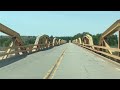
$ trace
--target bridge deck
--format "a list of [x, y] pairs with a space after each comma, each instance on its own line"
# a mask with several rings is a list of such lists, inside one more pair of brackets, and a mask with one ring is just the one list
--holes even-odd
[[65, 53], [65, 54], [61, 63], [57, 70], [55, 75], [54, 76], [55, 79], [59, 79], [63, 78], [68, 79], [93, 79], [98, 78], [98, 79], [102, 78], [102, 79], [106, 78], [104, 79], [111, 78], [120, 78], [120, 65], [118, 65], [108, 60], [106, 60], [92, 53], [91, 53], [83, 48], [77, 46], [73, 44], [69, 44], [69, 46]]
[[[56, 62], [61, 55], [64, 50], [66, 50], [65, 51], [62, 58], [60, 63], [58, 66], [57, 70], [55, 70], [53, 77], [53, 79], [74, 79], [79, 79], [84, 78], [82, 79], [93, 78], [120, 78], [120, 65], [118, 65], [102, 58], [78, 46], [71, 43], [68, 43], [63, 45], [55, 47], [51, 49], [44, 51], [37, 52], [33, 54], [28, 55], [13, 63], [0, 68], [0, 78], [25, 78], [25, 79], [29, 78], [31, 79], [38, 78], [42, 79]], [[18, 56], [17, 58], [13, 58], [15, 59], [19, 59]]]

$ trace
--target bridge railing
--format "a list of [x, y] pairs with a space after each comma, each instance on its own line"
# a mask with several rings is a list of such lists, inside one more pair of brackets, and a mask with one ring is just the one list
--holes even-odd
[[[78, 45], [82, 47], [92, 51], [99, 54], [103, 55], [108, 58], [111, 58], [115, 60], [120, 60], [119, 54], [118, 54], [120, 51], [120, 49], [116, 48], [107, 48], [109, 47], [95, 45], [83, 44], [75, 43]], [[114, 53], [110, 54], [109, 52], [105, 52], [108, 50], [112, 50], [110, 51], [118, 53], [116, 54], [112, 54]], [[94, 48], [93, 49], [93, 47], [94, 47]]]
[[[1, 56], [3, 60], [5, 55], [9, 55], [9, 57], [6, 57], [8, 58], [12, 56], [13, 54], [13, 56], [17, 55], [21, 55], [26, 53], [21, 53], [24, 52], [28, 52], [26, 54], [34, 52], [36, 52], [40, 50], [47, 49], [53, 47], [53, 43], [49, 43], [51, 44], [39, 44], [35, 45], [35, 44], [20, 46], [10, 47], [4, 48], [4, 51], [9, 50], [7, 49], [11, 49], [11, 52], [7, 53], [5, 52], [1, 53], [0, 56], [0, 58]], [[20, 48], [27, 48], [24, 50], [18, 48]], [[33, 46], [38, 46], [36, 48]], [[61, 43], [61, 45], [63, 44], [65, 43]], [[17, 49], [17, 50], [16, 51], [16, 49]], [[5, 58], [5, 59], [6, 59], [7, 58]]]
[[[104, 56], [113, 60], [115, 60], [120, 61], [120, 20], [118, 20], [110, 26], [107, 30], [104, 31], [106, 32], [103, 32], [100, 38], [99, 43], [98, 45], [94, 45], [92, 37], [92, 35], [86, 34], [86, 35], [82, 37], [78, 37], [81, 38], [82, 43], [81, 43], [77, 41], [81, 41], [79, 39], [73, 40], [73, 44], [74, 43], [80, 46], [95, 52], [100, 54]], [[108, 36], [112, 35], [118, 31], [119, 32], [118, 39], [118, 48], [111, 48], [109, 44], [108, 45], [107, 40]]]
[[12, 38], [12, 40], [9, 46], [10, 47], [4, 48], [5, 49], [1, 51], [4, 51], [0, 53], [0, 61], [1, 59], [5, 59], [7, 58], [12, 54], [18, 55], [21, 54], [25, 54], [36, 51], [49, 48], [50, 47], [52, 47], [66, 43], [63, 41], [65, 40], [58, 40], [57, 38], [53, 39], [53, 40], [52, 42], [52, 38], [51, 38], [47, 35], [45, 34], [41, 36], [41, 35], [37, 37], [34, 44], [29, 45], [25, 45], [22, 39], [21, 38], [20, 34], [16, 32], [8, 27], [0, 23], [0, 32], [4, 33], [8, 35]]

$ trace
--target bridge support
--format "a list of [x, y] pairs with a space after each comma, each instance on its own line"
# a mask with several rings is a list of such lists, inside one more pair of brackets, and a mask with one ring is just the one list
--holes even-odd
[[93, 41], [92, 36], [91, 36], [88, 34], [86, 34], [83, 38], [83, 43], [86, 44], [90, 45], [92, 49], [93, 48], [94, 50], [93, 44], [94, 46]]
[[81, 38], [78, 38], [78, 42], [81, 46], [81, 43], [82, 45]]
[[35, 41], [34, 45], [36, 45], [32, 48], [35, 49], [37, 52], [37, 50], [47, 48], [50, 46], [50, 39], [48, 35], [41, 35], [43, 36], [38, 36]]
[[[8, 54], [13, 50], [18, 51], [18, 48], [15, 47], [17, 43], [16, 42], [16, 38], [14, 37], [13, 36], [12, 41], [9, 46], [9, 47], [6, 51], [5, 53], [8, 55], [3, 56], [2, 59], [6, 59], [9, 55]], [[17, 52], [15, 52], [15, 55], [19, 55], [19, 53]]]
[[[119, 32], [118, 39], [118, 49], [120, 49], [120, 31], [117, 32]], [[119, 51], [118, 56], [120, 56], [120, 52]]]
[[53, 42], [53, 47], [58, 45], [59, 44], [59, 40], [58, 42], [57, 38], [54, 38], [52, 44]]
[[[12, 37], [12, 41], [9, 47], [6, 51], [7, 55], [3, 56], [3, 59], [5, 59], [9, 56], [8, 55], [11, 51], [11, 50], [15, 49], [16, 53], [15, 51], [15, 54], [19, 54], [16, 52], [18, 51], [18, 47], [21, 46], [25, 45], [24, 44], [19, 33], [18, 33], [4, 25], [0, 23], [0, 31]], [[27, 48], [21, 47], [20, 48], [20, 50], [24, 50]], [[21, 52], [24, 53], [25, 53], [25, 51]]]
[[[119, 35], [118, 40], [118, 49], [120, 49], [120, 20], [118, 20], [113, 24], [101, 35], [99, 43], [100, 47], [102, 45], [103, 47], [102, 43], [104, 40], [105, 46], [106, 47], [110, 48], [110, 46], [106, 43], [105, 38], [106, 38], [111, 35], [118, 31], [119, 33], [118, 37]], [[112, 51], [108, 49], [107, 52], [108, 50], [111, 55], [113, 51]], [[118, 56], [120, 56], [120, 53], [118, 53]]]

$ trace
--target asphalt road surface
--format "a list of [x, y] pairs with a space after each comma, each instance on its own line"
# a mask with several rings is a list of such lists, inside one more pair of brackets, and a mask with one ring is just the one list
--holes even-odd
[[15, 58], [11, 58], [16, 60], [17, 60], [17, 61], [10, 64], [4, 66], [0, 68], [0, 78], [5, 79], [43, 79], [57, 61], [63, 52], [65, 49], [65, 51], [62, 58], [53, 74], [53, 79], [111, 79], [120, 78], [120, 65], [114, 63], [109, 60], [107, 60], [96, 55], [92, 53], [81, 47], [71, 43], [67, 43], [59, 46], [57, 46], [51, 49], [34, 53], [26, 56], [26, 57], [21, 58], [18, 60], [16, 59], [19, 59], [19, 57]]

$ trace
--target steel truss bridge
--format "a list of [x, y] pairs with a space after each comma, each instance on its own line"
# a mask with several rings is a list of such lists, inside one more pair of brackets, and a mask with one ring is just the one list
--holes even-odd
[[[68, 43], [67, 42], [66, 40], [59, 39], [55, 37], [52, 38], [45, 34], [40, 36], [37, 36], [34, 44], [29, 45], [25, 45], [19, 33], [2, 24], [0, 24], [0, 31], [8, 35], [12, 38], [12, 42], [10, 43], [9, 47], [4, 48], [3, 53], [0, 54], [0, 78], [3, 79], [110, 79], [119, 78], [120, 80], [120, 20], [118, 20], [114, 23], [106, 30], [102, 34], [99, 41], [99, 45], [94, 45], [92, 37], [88, 34], [82, 37], [80, 37]], [[109, 44], [106, 41], [107, 37], [114, 34], [115, 32], [119, 32], [118, 39], [118, 48], [111, 48]], [[116, 52], [118, 54], [113, 54]]]

